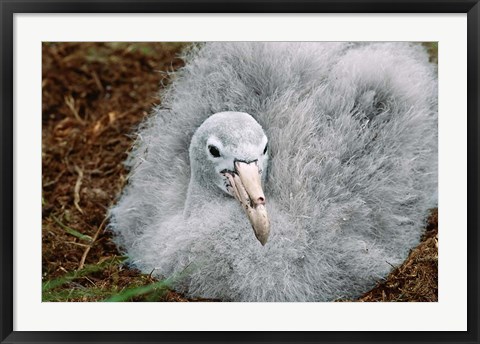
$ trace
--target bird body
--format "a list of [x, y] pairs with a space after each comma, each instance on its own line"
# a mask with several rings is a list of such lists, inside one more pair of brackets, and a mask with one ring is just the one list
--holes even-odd
[[110, 225], [117, 243], [128, 254], [130, 264], [159, 277], [175, 277], [175, 288], [189, 295], [236, 301], [328, 301], [359, 296], [406, 258], [409, 251], [419, 242], [429, 208], [437, 205], [437, 80], [435, 69], [421, 46], [405, 43], [233, 43], [209, 43], [192, 48], [184, 57], [186, 62], [162, 96], [162, 103], [143, 124], [127, 164], [131, 170], [128, 184], [117, 203], [110, 211]]

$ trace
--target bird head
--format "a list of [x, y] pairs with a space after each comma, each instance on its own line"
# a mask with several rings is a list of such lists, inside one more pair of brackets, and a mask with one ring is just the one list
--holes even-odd
[[266, 199], [262, 186], [267, 174], [269, 153], [268, 146], [268, 140], [260, 124], [250, 114], [239, 112], [221, 112], [213, 115], [206, 119], [193, 135], [189, 151], [191, 166], [192, 178], [203, 187], [230, 195], [239, 202], [252, 226], [255, 235], [262, 245], [266, 244], [270, 231], [270, 225], [266, 207]]

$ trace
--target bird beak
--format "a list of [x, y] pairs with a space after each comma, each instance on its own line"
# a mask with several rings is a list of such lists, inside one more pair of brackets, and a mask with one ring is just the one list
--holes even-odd
[[265, 196], [262, 188], [259, 168], [256, 161], [250, 163], [235, 161], [235, 173], [225, 173], [230, 183], [229, 189], [232, 194], [241, 204], [252, 226], [256, 237], [262, 245], [265, 245], [268, 239], [270, 231], [270, 224], [267, 212], [265, 206]]

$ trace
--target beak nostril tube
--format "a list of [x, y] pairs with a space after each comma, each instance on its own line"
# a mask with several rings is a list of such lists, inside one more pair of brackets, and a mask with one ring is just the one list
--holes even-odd
[[260, 196], [261, 197], [259, 197], [253, 202], [257, 205], [265, 204], [265, 198]]

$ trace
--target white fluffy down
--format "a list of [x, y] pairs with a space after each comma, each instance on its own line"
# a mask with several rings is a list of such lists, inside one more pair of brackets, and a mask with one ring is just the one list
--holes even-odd
[[[140, 128], [135, 146], [127, 163], [131, 170], [129, 182], [117, 203], [110, 211], [110, 227], [116, 235], [116, 242], [129, 255], [131, 265], [160, 277], [176, 276], [175, 288], [192, 296], [238, 301], [327, 301], [358, 296], [372, 287], [396, 265], [401, 264], [409, 252], [419, 241], [429, 209], [437, 204], [437, 79], [435, 67], [430, 64], [422, 46], [405, 43], [251, 43], [210, 43], [193, 48], [184, 57], [187, 65], [176, 73], [174, 81], [162, 96], [162, 103]], [[192, 136], [201, 123], [212, 114], [224, 111], [239, 111], [249, 113], [262, 125], [269, 140], [270, 161], [268, 178], [264, 186], [272, 229], [268, 244], [263, 248], [254, 237], [250, 225], [236, 203], [206, 199], [201, 212], [185, 220], [183, 213], [190, 173], [188, 150]]]

